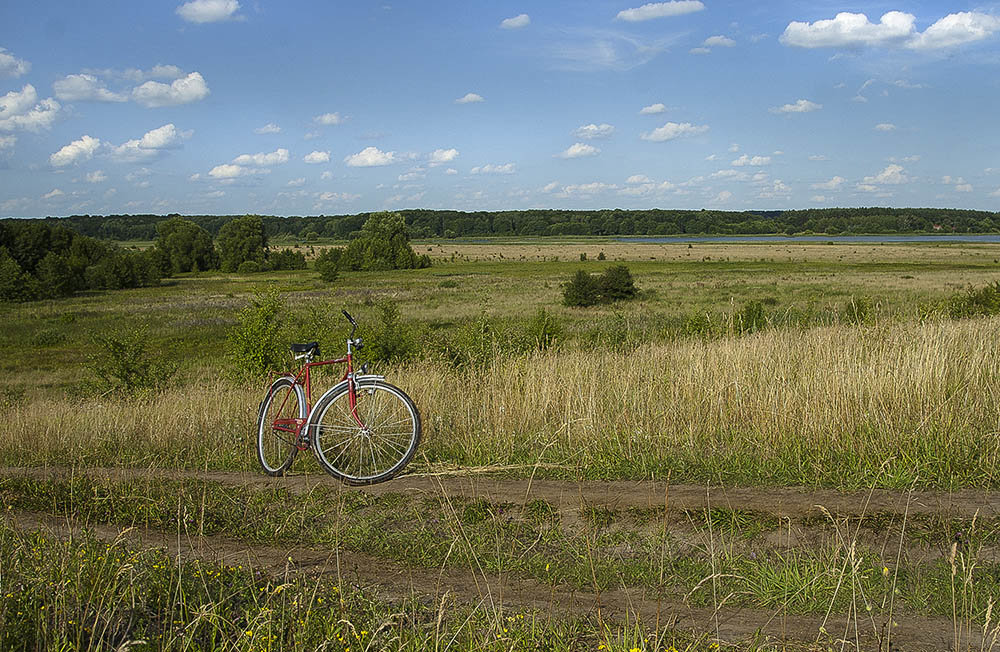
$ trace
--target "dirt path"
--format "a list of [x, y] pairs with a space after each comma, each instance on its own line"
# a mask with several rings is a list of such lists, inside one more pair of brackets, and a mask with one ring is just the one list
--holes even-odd
[[[43, 530], [63, 538], [86, 531], [103, 540], [124, 540], [136, 547], [161, 548], [183, 559], [221, 562], [232, 565], [246, 563], [278, 576], [295, 571], [336, 577], [345, 584], [376, 591], [381, 597], [392, 600], [416, 595], [438, 604], [443, 600], [496, 609], [536, 609], [566, 615], [595, 615], [612, 620], [638, 616], [647, 626], [656, 623], [696, 634], [717, 635], [723, 643], [754, 639], [774, 643], [836, 643], [838, 638], [846, 638], [849, 649], [878, 650], [884, 623], [844, 617], [801, 616], [772, 611], [722, 606], [718, 609], [690, 607], [677, 596], [657, 600], [648, 598], [642, 591], [624, 588], [598, 594], [552, 587], [529, 580], [516, 580], [482, 573], [405, 567], [355, 552], [333, 549], [252, 545], [240, 540], [222, 536], [200, 537], [183, 533], [141, 528], [124, 528], [103, 524], [79, 524], [64, 518], [30, 512], [8, 512], [4, 517], [12, 526], [24, 530]], [[953, 648], [953, 623], [949, 620], [898, 613], [893, 615], [893, 651], [937, 652]], [[983, 641], [975, 636], [968, 642], [977, 650]], [[823, 626], [830, 636], [820, 634]]]
[[850, 493], [833, 490], [790, 487], [716, 487], [644, 481], [566, 481], [463, 475], [405, 475], [385, 483], [363, 488], [349, 488], [325, 474], [297, 474], [279, 478], [270, 478], [259, 473], [237, 472], [102, 468], [68, 469], [63, 467], [13, 468], [0, 468], [0, 477], [17, 475], [44, 478], [74, 474], [117, 480], [150, 477], [203, 480], [229, 484], [262, 487], [283, 487], [300, 493], [314, 490], [363, 491], [378, 495], [390, 492], [484, 498], [494, 502], [520, 504], [541, 498], [559, 509], [578, 511], [583, 506], [602, 506], [616, 509], [662, 507], [666, 504], [672, 510], [690, 510], [714, 507], [754, 511], [782, 518], [798, 518], [823, 515], [823, 510], [838, 516], [856, 516], [866, 514], [937, 515], [949, 518], [994, 517], [1000, 514], [1000, 495], [981, 490], [900, 492], [884, 490]]

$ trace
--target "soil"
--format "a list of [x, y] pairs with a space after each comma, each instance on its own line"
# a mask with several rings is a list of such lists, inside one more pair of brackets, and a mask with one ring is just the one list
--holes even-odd
[[[574, 591], [533, 581], [463, 570], [407, 567], [349, 550], [259, 545], [223, 536], [201, 537], [184, 533], [89, 523], [85, 529], [106, 540], [124, 537], [137, 546], [164, 548], [184, 558], [250, 564], [274, 574], [302, 572], [335, 576], [343, 583], [369, 589], [390, 600], [416, 595], [439, 604], [442, 600], [502, 608], [531, 609], [607, 619], [641, 618], [646, 624], [670, 625], [678, 630], [714, 636], [725, 642], [764, 640], [818, 649], [886, 649], [886, 623], [858, 617], [787, 614], [783, 611], [729, 607], [720, 595], [720, 609], [690, 607], [681, 595], [653, 598], [633, 587], [598, 593]], [[716, 507], [750, 511], [783, 519], [822, 519], [877, 514], [958, 518], [997, 515], [1000, 498], [984, 492], [895, 492], [878, 490], [856, 494], [798, 488], [743, 488], [672, 485], [650, 482], [568, 482], [487, 477], [406, 475], [384, 484], [363, 488], [349, 488], [324, 475], [306, 474], [274, 479], [252, 473], [120, 469], [0, 468], [0, 477], [29, 475], [40, 479], [72, 473], [117, 480], [149, 476], [178, 479], [183, 478], [260, 487], [279, 486], [302, 492], [320, 490], [460, 496], [521, 505], [542, 498], [566, 516], [578, 518], [582, 507], [597, 506], [614, 509], [667, 507], [673, 513]], [[954, 622], [948, 619], [896, 612], [890, 647], [896, 652], [955, 650]], [[42, 529], [67, 537], [82, 526], [64, 518], [8, 510], [6, 518], [21, 529]], [[816, 546], [816, 530], [800, 526], [792, 527], [790, 522], [761, 537], [768, 546]], [[980, 649], [984, 641], [965, 633], [961, 646]], [[692, 545], [700, 545], [694, 528]]]

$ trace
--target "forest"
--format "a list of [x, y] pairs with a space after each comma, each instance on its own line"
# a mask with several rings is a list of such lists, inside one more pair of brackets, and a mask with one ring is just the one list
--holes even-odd
[[[404, 216], [409, 238], [437, 238], [511, 236], [554, 236], [577, 235], [609, 236], [697, 234], [790, 234], [813, 233], [838, 234], [935, 233], [983, 233], [1000, 231], [1000, 213], [957, 209], [860, 207], [777, 211], [651, 210], [628, 210], [616, 209], [585, 211], [546, 209], [489, 212], [485, 211], [467, 212], [447, 210], [415, 209], [397, 211]], [[321, 238], [350, 239], [358, 235], [371, 213], [359, 213], [354, 215], [280, 216], [261, 216], [268, 237], [285, 237], [309, 241]], [[95, 238], [121, 241], [152, 240], [157, 237], [157, 224], [178, 215], [80, 215], [45, 219], [68, 226], [78, 233]], [[189, 215], [184, 217], [215, 237], [226, 223], [240, 216]]]

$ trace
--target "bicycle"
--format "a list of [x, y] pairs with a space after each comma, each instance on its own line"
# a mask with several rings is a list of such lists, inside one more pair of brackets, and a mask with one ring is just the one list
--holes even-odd
[[[264, 399], [260, 404], [257, 426], [257, 446], [258, 460], [266, 474], [277, 477], [288, 471], [297, 453], [312, 448], [321, 467], [331, 475], [350, 485], [370, 485], [388, 480], [399, 474], [415, 454], [421, 435], [421, 419], [415, 404], [406, 393], [385, 381], [383, 376], [367, 373], [367, 362], [356, 373], [353, 366], [353, 352], [363, 347], [362, 337], [355, 338], [358, 324], [345, 309], [343, 313], [352, 326], [347, 342], [347, 356], [336, 359], [313, 361], [321, 355], [317, 342], [291, 344], [291, 351], [295, 360], [304, 360], [299, 370], [281, 375], [271, 383]], [[311, 370], [316, 367], [346, 363], [346, 370], [339, 382], [329, 389], [313, 405]]]

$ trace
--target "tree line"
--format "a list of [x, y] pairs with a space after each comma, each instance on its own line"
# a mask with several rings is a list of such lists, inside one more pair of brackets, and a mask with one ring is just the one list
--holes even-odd
[[[633, 235], [649, 236], [691, 234], [724, 235], [744, 234], [851, 233], [979, 233], [1000, 232], [1000, 213], [957, 209], [859, 207], [772, 211], [652, 210], [614, 210], [578, 211], [545, 209], [487, 212], [418, 209], [397, 211], [403, 216], [409, 238], [484, 237], [488, 236]], [[321, 238], [350, 239], [357, 237], [372, 213], [361, 213], [353, 215], [279, 216], [259, 216], [266, 236], [287, 238], [307, 242]], [[127, 241], [156, 239], [158, 223], [181, 217], [175, 215], [77, 215], [64, 218], [46, 218], [46, 221], [67, 225], [79, 233], [101, 239]], [[215, 237], [238, 216], [193, 215], [183, 217]]]

